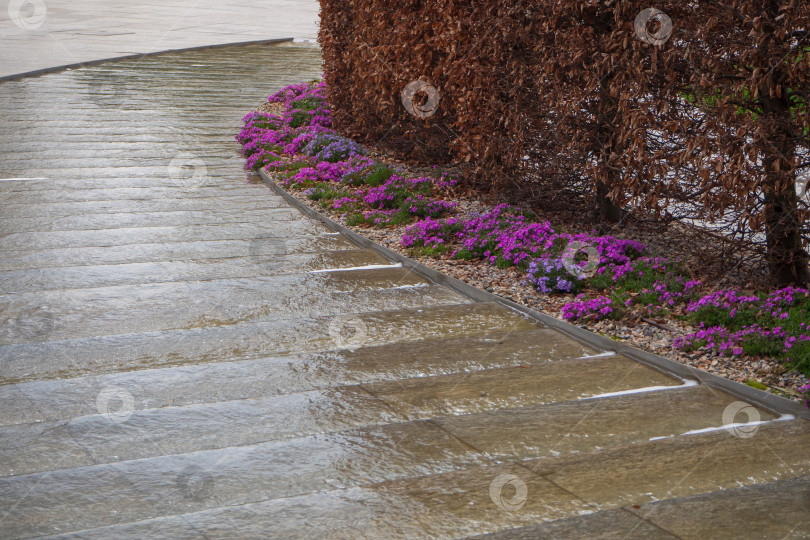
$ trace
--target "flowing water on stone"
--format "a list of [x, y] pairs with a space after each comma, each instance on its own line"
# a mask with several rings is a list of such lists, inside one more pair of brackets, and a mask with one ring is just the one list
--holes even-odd
[[790, 421], [706, 386], [675, 378], [621, 356], [589, 347], [495, 303], [476, 302], [368, 250], [303, 215], [246, 172], [234, 138], [243, 117], [283, 85], [319, 77], [322, 62], [317, 48], [292, 45], [242, 47], [141, 58], [0, 84], [0, 537], [120, 538], [441, 538], [502, 531], [520, 538], [591, 536], [608, 530], [626, 538], [710, 536], [698, 526], [722, 521], [726, 531], [785, 535], [800, 528], [809, 510], [810, 433], [804, 420]]

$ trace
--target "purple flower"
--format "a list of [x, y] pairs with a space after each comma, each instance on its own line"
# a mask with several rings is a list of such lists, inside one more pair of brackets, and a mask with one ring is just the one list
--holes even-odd
[[589, 319], [597, 321], [613, 313], [612, 302], [610, 298], [606, 296], [602, 296], [582, 302], [582, 295], [579, 295], [576, 301], [565, 304], [562, 309], [562, 315], [565, 320], [572, 321], [580, 319]]

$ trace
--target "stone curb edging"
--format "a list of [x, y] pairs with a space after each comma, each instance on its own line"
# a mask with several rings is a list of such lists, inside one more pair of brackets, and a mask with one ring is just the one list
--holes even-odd
[[10, 75], [0, 76], [0, 83], [67, 70], [93, 66], [105, 63], [117, 62], [137, 58], [161, 55], [171, 53], [179, 53], [236, 46], [257, 45], [271, 45], [290, 42], [294, 40], [293, 36], [288, 38], [282, 38], [223, 43], [222, 44], [206, 45], [175, 49], [170, 49], [146, 53], [131, 54], [122, 56], [81, 62], [46, 68]]
[[490, 302], [497, 303], [552, 328], [577, 341], [595, 348], [622, 355], [668, 375], [684, 379], [697, 379], [699, 383], [728, 393], [779, 415], [788, 414], [810, 420], [810, 410], [801, 403], [755, 389], [746, 385], [656, 355], [607, 338], [477, 288], [439, 272], [369, 240], [302, 203], [273, 181], [263, 169], [259, 173], [263, 182], [273, 191], [306, 215], [345, 235], [364, 248], [371, 249], [438, 284], [443, 285], [476, 302]]

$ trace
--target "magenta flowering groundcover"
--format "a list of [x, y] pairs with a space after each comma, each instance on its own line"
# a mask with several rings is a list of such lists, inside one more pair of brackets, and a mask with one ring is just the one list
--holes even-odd
[[805, 321], [810, 320], [810, 293], [804, 289], [790, 287], [769, 293], [745, 294], [731, 288], [700, 295], [701, 282], [694, 280], [680, 261], [650, 254], [645, 244], [612, 236], [559, 231], [548, 221], [539, 221], [532, 212], [505, 203], [480, 214], [459, 215], [452, 193], [457, 181], [445, 174], [415, 178], [370, 157], [366, 149], [332, 129], [325, 82], [309, 82], [287, 86], [268, 98], [278, 114], [254, 112], [244, 117], [244, 128], [235, 138], [242, 146], [247, 169], [265, 168], [283, 187], [300, 192], [326, 209], [339, 212], [345, 224], [384, 227], [407, 225], [400, 243], [414, 254], [478, 260], [501, 267], [517, 267], [526, 273], [526, 282], [542, 294], [561, 294], [574, 296], [562, 309], [562, 317], [570, 322], [657, 315], [673, 317], [698, 326], [698, 330], [674, 340], [673, 346], [685, 350], [703, 350], [721, 354], [777, 357], [805, 374], [810, 374], [810, 329]]

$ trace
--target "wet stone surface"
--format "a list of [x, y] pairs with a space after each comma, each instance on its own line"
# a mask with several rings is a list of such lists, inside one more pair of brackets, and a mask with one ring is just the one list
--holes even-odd
[[145, 58], [0, 84], [0, 208], [0, 538], [451, 538], [486, 534], [498, 538], [592, 537], [641, 538], [705, 538], [713, 535], [799, 537], [807, 531], [810, 502], [807, 421], [779, 417], [707, 387], [667, 375], [610, 351], [597, 350], [495, 303], [477, 303], [392, 262], [303, 215], [245, 172], [233, 138], [244, 116], [277, 88], [321, 74], [319, 51], [302, 46], [246, 47]]

